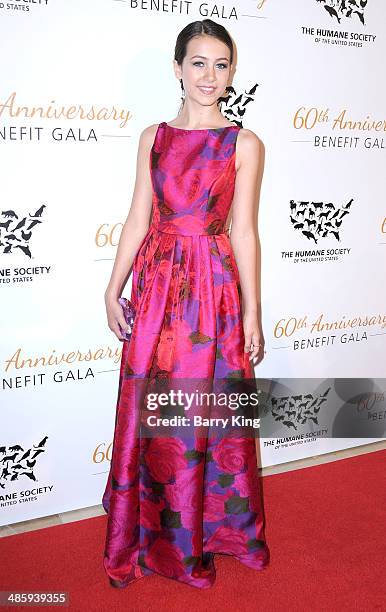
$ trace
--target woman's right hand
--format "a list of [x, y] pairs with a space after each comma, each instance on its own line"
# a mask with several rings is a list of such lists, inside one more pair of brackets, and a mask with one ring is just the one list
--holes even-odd
[[122, 335], [119, 325], [122, 327], [123, 331], [131, 331], [130, 325], [126, 321], [123, 313], [123, 309], [119, 302], [117, 298], [105, 294], [105, 302], [108, 325], [111, 331], [113, 331], [119, 340], [123, 340], [127, 339]]

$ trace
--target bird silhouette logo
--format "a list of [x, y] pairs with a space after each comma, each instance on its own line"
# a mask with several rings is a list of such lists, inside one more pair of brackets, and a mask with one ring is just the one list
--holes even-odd
[[37, 481], [34, 470], [38, 457], [46, 451], [46, 445], [48, 436], [45, 436], [36, 446], [34, 445], [26, 450], [21, 445], [17, 444], [7, 447], [6, 445], [0, 446], [0, 488], [5, 490], [6, 482], [19, 480], [23, 477], [28, 478], [33, 481]]
[[23, 252], [27, 257], [32, 258], [32, 256], [29, 243], [32, 235], [32, 229], [42, 223], [42, 216], [46, 205], [42, 204], [35, 213], [24, 217], [20, 220], [15, 211], [11, 209], [1, 211], [0, 232], [0, 247], [3, 247], [3, 254], [18, 253]]
[[246, 110], [247, 105], [254, 101], [258, 84], [256, 83], [246, 91], [239, 93], [231, 86], [226, 87], [227, 94], [224, 96], [219, 98], [219, 102], [222, 102], [221, 110], [224, 116], [226, 116], [228, 120], [235, 123], [241, 128], [243, 127], [242, 123]]
[[368, 0], [316, 0], [317, 3], [323, 6], [332, 19], [336, 19], [340, 25], [342, 17], [355, 19], [359, 20], [365, 26], [365, 18], [364, 13]]
[[275, 421], [283, 424], [287, 429], [297, 431], [299, 426], [307, 423], [307, 421], [312, 421], [314, 425], [319, 425], [318, 417], [321, 407], [327, 400], [328, 395], [332, 387], [328, 387], [323, 393], [315, 397], [312, 393], [294, 395], [277, 397], [272, 396], [270, 400], [271, 406], [266, 406], [266, 412], [270, 411]]
[[341, 207], [337, 207], [331, 202], [326, 203], [322, 202], [315, 202], [290, 200], [290, 220], [294, 229], [299, 231], [309, 240], [317, 244], [319, 238], [333, 237], [340, 243], [340, 232], [343, 219], [349, 214], [353, 201], [352, 197], [349, 202]]

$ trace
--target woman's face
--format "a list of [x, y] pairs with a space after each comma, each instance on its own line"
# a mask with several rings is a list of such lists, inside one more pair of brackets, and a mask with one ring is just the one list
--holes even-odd
[[187, 46], [187, 52], [182, 63], [181, 69], [175, 62], [177, 72], [177, 77], [182, 78], [186, 97], [189, 97], [203, 105], [210, 105], [217, 102], [218, 98], [224, 95], [230, 73], [230, 50], [223, 42], [211, 36], [205, 35], [200, 35], [190, 40]]

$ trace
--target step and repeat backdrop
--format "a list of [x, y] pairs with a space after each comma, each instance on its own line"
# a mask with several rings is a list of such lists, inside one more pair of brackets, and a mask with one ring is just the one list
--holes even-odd
[[[192, 21], [210, 18], [226, 26], [235, 42], [237, 66], [230, 93], [220, 108], [226, 118], [254, 131], [265, 145], [265, 167], [259, 208], [259, 230], [262, 254], [262, 305], [266, 356], [254, 369], [261, 391], [261, 463], [266, 466], [384, 439], [385, 426], [386, 322], [385, 294], [386, 220], [385, 190], [386, 130], [384, 63], [386, 48], [386, 4], [381, 0], [296, 0], [153, 2], [138, 0], [11, 0], [0, 2], [0, 152], [1, 156], [0, 267], [1, 325], [0, 525], [101, 503], [111, 456], [122, 344], [108, 328], [103, 300], [123, 223], [130, 207], [140, 132], [148, 125], [174, 119], [179, 109], [181, 90], [173, 70], [174, 45], [179, 31]], [[131, 278], [122, 295], [130, 296]]]

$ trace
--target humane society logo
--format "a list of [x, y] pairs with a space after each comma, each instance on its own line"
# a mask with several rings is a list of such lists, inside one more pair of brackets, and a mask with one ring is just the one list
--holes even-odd
[[51, 266], [44, 266], [24, 265], [11, 268], [3, 266], [8, 258], [21, 257], [27, 261], [33, 259], [32, 250], [32, 243], [34, 235], [44, 221], [43, 217], [46, 207], [44, 203], [33, 213], [28, 213], [25, 215], [17, 214], [14, 208], [0, 211], [0, 252], [1, 256], [0, 279], [0, 285], [10, 285], [15, 283], [30, 282], [37, 276], [48, 274], [51, 270]]
[[353, 19], [365, 25], [365, 11], [368, 0], [316, 0], [317, 3], [328, 13], [331, 18], [335, 20], [340, 24], [342, 19]]
[[4, 456], [0, 459], [0, 463], [3, 465], [0, 475], [0, 487], [4, 489], [5, 487], [4, 481], [8, 480], [11, 481], [20, 480], [24, 477], [36, 481], [37, 479], [34, 473], [34, 468], [37, 462], [36, 458], [46, 451], [45, 447], [48, 437], [46, 435], [39, 443], [37, 446], [31, 446], [28, 450], [24, 451], [23, 447], [18, 444], [13, 445], [8, 447], [4, 445], [0, 447], [0, 455]]
[[[385, 395], [384, 391], [386, 379], [355, 379], [355, 389], [347, 383], [348, 379], [334, 379], [332, 385], [327, 381], [315, 379], [317, 388], [303, 393], [288, 392], [288, 386], [285, 394], [275, 393], [269, 394], [264, 406], [264, 414], [268, 416], [264, 421], [262, 434], [265, 438], [264, 447], [272, 446], [276, 449], [313, 442], [321, 438], [384, 438], [384, 421], [385, 407], [384, 403]], [[280, 428], [280, 434], [276, 433], [278, 424]], [[291, 379], [292, 385], [295, 379]], [[281, 429], [285, 430], [282, 435]]]
[[46, 205], [44, 203], [32, 216], [30, 213], [19, 221], [19, 217], [13, 209], [5, 210], [1, 210], [0, 233], [0, 244], [3, 254], [8, 254], [14, 252], [19, 248], [27, 257], [32, 258], [29, 242], [31, 238], [33, 228], [42, 222], [41, 218]]
[[[320, 8], [315, 7], [315, 17], [319, 9], [324, 13], [319, 12], [319, 16], [323, 17], [328, 27], [322, 27], [311, 25], [300, 25], [301, 33], [305, 36], [311, 37], [314, 43], [321, 44], [363, 48], [365, 43], [375, 43], [377, 36], [378, 35], [366, 32], [367, 20], [365, 16], [365, 10], [367, 13], [367, 0], [311, 0], [313, 4], [317, 3]], [[356, 31], [344, 30], [343, 27], [352, 27], [359, 29]]]
[[221, 110], [222, 114], [230, 121], [235, 123], [241, 128], [243, 127], [242, 123], [246, 110], [247, 105], [255, 101], [255, 97], [258, 85], [256, 82], [255, 84], [246, 90], [239, 93], [235, 90], [233, 86], [229, 86], [226, 88], [227, 94], [219, 99], [222, 105]]
[[323, 201], [315, 202], [290, 200], [290, 220], [295, 230], [300, 231], [308, 240], [317, 244], [319, 239], [333, 237], [336, 241], [340, 242], [340, 231], [345, 218], [349, 214], [353, 201], [352, 197], [347, 203], [340, 207], [330, 202], [324, 203]]
[[352, 197], [348, 202], [340, 206], [332, 202], [296, 200], [290, 199], [289, 204], [289, 220], [294, 231], [300, 233], [303, 241], [311, 242], [314, 248], [317, 244], [319, 248], [288, 250], [281, 250], [282, 259], [291, 261], [293, 263], [308, 263], [332, 261], [336, 261], [343, 256], [348, 256], [351, 252], [351, 248], [342, 245], [321, 247], [317, 242], [326, 241], [331, 245], [331, 240], [341, 244], [341, 236], [345, 222], [350, 212], [354, 201]]
[[[33, 445], [26, 450], [19, 444], [8, 445], [0, 445], [0, 508], [6, 508], [15, 504], [30, 501], [37, 500], [37, 496], [52, 490], [53, 485], [33, 486], [25, 487], [26, 481], [38, 482], [37, 471], [38, 464], [46, 452], [46, 444], [49, 436], [44, 436], [37, 445]], [[24, 487], [18, 491], [10, 492], [10, 485], [15, 482], [19, 483]]]
[[303, 446], [310, 443], [316, 443], [320, 439], [326, 439], [331, 431], [330, 422], [332, 418], [328, 414], [332, 405], [331, 400], [331, 386], [321, 389], [318, 384], [319, 391], [300, 392], [296, 393], [292, 389], [292, 392], [284, 394], [268, 392], [268, 397], [263, 406], [263, 411], [266, 416], [263, 420], [261, 435], [264, 439], [263, 446], [272, 450], [278, 450], [296, 445]]
[[264, 408], [265, 413], [270, 412], [274, 420], [280, 423], [288, 429], [297, 430], [300, 425], [305, 425], [309, 420], [315, 425], [320, 425], [318, 420], [319, 412], [323, 404], [327, 401], [328, 395], [331, 390], [330, 386], [323, 393], [316, 397], [312, 393], [291, 395], [285, 396], [271, 397], [270, 402], [271, 405]]

